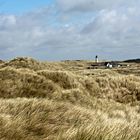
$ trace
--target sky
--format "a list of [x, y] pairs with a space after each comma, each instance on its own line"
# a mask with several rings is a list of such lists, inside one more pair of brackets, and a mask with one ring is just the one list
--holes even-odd
[[62, 60], [78, 60], [80, 59], [93, 60], [97, 54], [99, 59], [106, 60], [123, 60], [136, 58], [140, 58], [140, 0], [81, 0], [0, 0], [0, 59], [4, 60], [8, 60], [17, 57], [32, 57], [36, 59], [43, 60], [55, 61]]

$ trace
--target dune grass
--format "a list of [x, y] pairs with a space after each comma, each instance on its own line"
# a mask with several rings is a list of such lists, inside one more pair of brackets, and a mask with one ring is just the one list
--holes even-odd
[[[3, 140], [140, 140], [140, 134], [140, 79], [139, 75], [132, 74], [123, 74], [114, 69], [106, 70], [101, 69], [89, 70], [84, 68], [90, 63], [85, 61], [73, 62], [39, 62], [30, 58], [17, 58], [8, 62], [4, 62], [0, 67], [0, 139]], [[76, 69], [72, 69], [72, 67], [76, 67]]]

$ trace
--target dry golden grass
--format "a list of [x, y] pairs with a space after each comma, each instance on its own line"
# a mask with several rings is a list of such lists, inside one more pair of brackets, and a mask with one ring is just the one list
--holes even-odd
[[[140, 140], [140, 88], [139, 65], [132, 64], [134, 67], [127, 68], [128, 73], [126, 72], [126, 68], [114, 69], [86, 69], [87, 66], [93, 62], [89, 61], [75, 61], [53, 62], [39, 62], [30, 58], [17, 58], [8, 62], [3, 62], [0, 66], [0, 139], [3, 140]], [[135, 73], [130, 73], [132, 68], [135, 69]]]

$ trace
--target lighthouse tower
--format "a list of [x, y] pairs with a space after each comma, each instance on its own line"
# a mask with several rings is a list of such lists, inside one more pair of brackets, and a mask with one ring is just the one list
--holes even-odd
[[95, 58], [95, 62], [98, 63], [99, 62], [98, 57], [96, 54]]

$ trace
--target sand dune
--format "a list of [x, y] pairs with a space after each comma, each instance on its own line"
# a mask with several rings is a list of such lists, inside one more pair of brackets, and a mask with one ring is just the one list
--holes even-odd
[[5, 140], [72, 140], [132, 140], [130, 139], [139, 140], [140, 138], [140, 88], [139, 65], [133, 63], [131, 67], [126, 68], [104, 69], [86, 69], [89, 64], [95, 63], [91, 61], [74, 61], [52, 62], [40, 62], [31, 58], [17, 58], [10, 61], [1, 63], [0, 66], [0, 133], [0, 139]]

